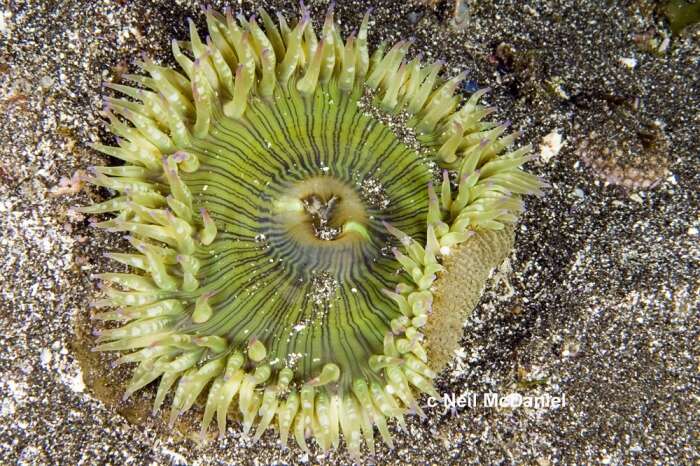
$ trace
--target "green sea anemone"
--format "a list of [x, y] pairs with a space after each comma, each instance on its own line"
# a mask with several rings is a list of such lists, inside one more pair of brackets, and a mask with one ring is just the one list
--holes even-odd
[[[248, 19], [207, 10], [208, 37], [204, 41], [190, 21], [190, 41], [171, 43], [180, 72], [145, 59], [139, 64], [146, 74], [125, 76], [136, 85], [106, 84], [129, 98], [106, 98], [106, 113], [118, 146], [94, 145], [96, 150], [124, 161], [124, 165], [92, 168], [87, 181], [118, 193], [107, 201], [79, 209], [89, 214], [116, 213], [95, 226], [126, 233], [134, 251], [108, 253], [108, 257], [133, 269], [131, 273], [98, 273], [104, 284], [96, 319], [119, 323], [99, 331], [97, 351], [124, 351], [119, 363], [136, 363], [125, 397], [158, 380], [154, 413], [171, 392], [170, 423], [201, 399], [203, 407], [202, 437], [215, 416], [223, 436], [229, 414], [240, 413], [245, 434], [253, 429], [255, 438], [274, 425], [285, 445], [290, 432], [304, 451], [311, 436], [323, 450], [339, 445], [341, 433], [351, 454], [359, 454], [362, 442], [373, 452], [375, 426], [387, 445], [393, 445], [386, 420], [402, 421], [406, 412], [421, 412], [416, 397], [423, 392], [438, 397], [432, 381], [460, 335], [464, 313], [474, 306], [487, 271], [503, 250], [522, 205], [521, 194], [538, 192], [542, 182], [519, 168], [529, 159], [530, 146], [508, 151], [517, 136], [504, 125], [482, 121], [492, 110], [477, 103], [486, 90], [476, 92], [464, 102], [454, 91], [464, 76], [442, 80], [440, 63], [422, 64], [420, 58], [406, 59], [410, 41], [368, 51], [366, 14], [356, 35], [343, 39], [329, 11], [318, 36], [306, 10], [292, 26], [280, 15], [276, 24], [264, 10]], [[432, 315], [436, 294], [448, 282], [459, 291]], [[473, 243], [488, 257], [470, 262]], [[470, 283], [464, 264], [474, 264], [475, 283]]]

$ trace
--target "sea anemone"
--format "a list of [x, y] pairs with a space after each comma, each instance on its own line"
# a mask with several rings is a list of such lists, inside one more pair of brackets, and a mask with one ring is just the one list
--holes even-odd
[[670, 163], [670, 145], [661, 125], [657, 122], [640, 122], [638, 117], [633, 113], [625, 110], [618, 110], [602, 115], [602, 120], [595, 129], [581, 139], [576, 149], [575, 153], [591, 170], [596, 175], [609, 184], [621, 186], [628, 189], [638, 190], [652, 189], [668, 176]]
[[[351, 454], [358, 455], [363, 442], [373, 452], [375, 426], [386, 444], [393, 445], [386, 421], [421, 411], [416, 398], [422, 392], [438, 397], [432, 381], [460, 335], [463, 316], [475, 303], [488, 270], [510, 245], [513, 224], [522, 208], [521, 194], [539, 192], [542, 182], [519, 168], [529, 159], [530, 146], [508, 151], [518, 134], [507, 134], [508, 125], [482, 121], [494, 110], [477, 103], [487, 90], [477, 91], [464, 102], [454, 91], [464, 76], [442, 80], [440, 62], [424, 65], [419, 57], [408, 60], [409, 40], [368, 52], [366, 14], [356, 34], [343, 41], [330, 10], [318, 36], [304, 7], [299, 21], [290, 25], [280, 14], [276, 24], [264, 10], [249, 18], [206, 10], [208, 37], [204, 41], [190, 21], [190, 42], [171, 42], [180, 72], [145, 59], [139, 65], [146, 74], [124, 76], [136, 85], [105, 84], [129, 98], [106, 98], [105, 111], [117, 146], [95, 145], [96, 150], [124, 161], [124, 165], [93, 167], [85, 180], [117, 193], [110, 200], [79, 209], [89, 214], [116, 213], [94, 226], [125, 233], [135, 251], [106, 254], [133, 271], [101, 273], [103, 297], [95, 302], [97, 320], [117, 322], [99, 331], [97, 351], [124, 351], [118, 362], [136, 364], [125, 397], [158, 380], [153, 410], [157, 412], [171, 391], [170, 424], [201, 399], [203, 406], [202, 438], [215, 416], [223, 436], [229, 414], [240, 413], [244, 433], [258, 438], [273, 425], [286, 445], [290, 432], [304, 451], [310, 437], [324, 450], [338, 446], [342, 435]], [[402, 122], [392, 129], [381, 119]]]

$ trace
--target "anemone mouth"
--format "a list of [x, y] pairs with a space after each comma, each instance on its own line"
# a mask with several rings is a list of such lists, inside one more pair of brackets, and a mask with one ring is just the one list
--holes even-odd
[[[294, 184], [274, 202], [276, 212], [281, 218], [279, 223], [283, 225], [280, 229], [287, 230], [298, 243], [313, 244], [317, 247], [324, 245], [331, 247], [335, 245], [356, 243], [360, 238], [370, 240], [367, 230], [369, 220], [366, 207], [359, 196], [348, 184], [332, 176], [316, 176]], [[323, 242], [335, 241], [332, 245]]]
[[299, 265], [299, 273], [310, 269], [331, 274], [334, 278], [344, 280], [369, 269], [374, 261], [381, 257], [381, 251], [390, 245], [389, 239], [381, 229], [381, 223], [377, 220], [381, 213], [370, 211], [357, 192], [351, 185], [332, 176], [313, 176], [292, 184], [274, 201], [271, 215], [262, 218], [264, 235], [276, 260]]
[[[432, 322], [427, 337], [448, 332], [452, 342], [460, 328], [450, 307], [432, 313], [436, 279], [448, 277], [442, 262], [452, 249], [480, 232], [502, 230], [517, 220], [522, 194], [538, 192], [544, 183], [519, 168], [528, 160], [529, 146], [506, 152], [517, 134], [504, 134], [509, 126], [482, 121], [492, 110], [477, 103], [485, 91], [478, 91], [465, 102], [453, 94], [461, 78], [439, 79], [440, 63], [424, 66], [418, 58], [405, 62], [409, 42], [379, 48], [369, 57], [366, 14], [357, 35], [343, 41], [329, 10], [319, 38], [314, 31], [307, 12], [291, 27], [281, 15], [277, 24], [261, 9], [264, 31], [254, 18], [223, 16], [209, 9], [206, 13], [209, 37], [204, 43], [190, 22], [190, 42], [173, 42], [173, 52], [182, 72], [144, 61], [141, 66], [148, 76], [128, 75], [139, 87], [107, 84], [133, 100], [107, 98], [107, 115], [119, 146], [94, 145], [97, 150], [125, 161], [122, 167], [95, 167], [86, 181], [115, 190], [119, 195], [101, 204], [80, 208], [84, 212], [117, 214], [95, 226], [126, 233], [135, 251], [108, 253], [108, 257], [133, 269], [132, 273], [99, 273], [105, 285], [95, 307], [112, 309], [97, 313], [96, 319], [124, 324], [99, 332], [97, 351], [126, 351], [118, 363], [136, 363], [125, 397], [158, 380], [154, 413], [172, 392], [170, 424], [205, 396], [202, 438], [214, 417], [223, 436], [229, 411], [242, 413], [244, 434], [255, 426], [255, 439], [274, 424], [284, 444], [291, 432], [301, 448], [307, 450], [306, 437], [313, 437], [322, 449], [339, 446], [341, 431], [351, 453], [358, 455], [362, 441], [373, 451], [375, 426], [388, 446], [393, 444], [385, 422], [392, 417], [401, 423], [406, 412], [421, 412], [415, 397], [422, 392], [436, 396], [431, 368], [423, 329], [432, 316], [445, 322]], [[376, 112], [407, 115], [404, 130], [413, 133], [420, 150], [406, 146], [396, 133], [375, 118]], [[472, 307], [484, 277], [469, 288], [465, 302]], [[486, 275], [488, 260], [478, 259], [479, 277]], [[437, 190], [433, 184], [438, 166], [444, 170]]]

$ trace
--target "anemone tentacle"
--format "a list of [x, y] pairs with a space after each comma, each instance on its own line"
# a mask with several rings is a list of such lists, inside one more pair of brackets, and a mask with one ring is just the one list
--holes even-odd
[[[202, 437], [215, 416], [222, 436], [230, 409], [241, 413], [244, 432], [258, 438], [274, 424], [284, 444], [291, 434], [303, 450], [310, 434], [323, 450], [338, 446], [341, 433], [350, 452], [358, 455], [362, 443], [374, 450], [374, 426], [390, 447], [387, 419], [402, 423], [405, 412], [421, 412], [416, 399], [421, 392], [436, 396], [423, 330], [431, 318], [436, 280], [450, 251], [479, 231], [500, 230], [517, 221], [524, 194], [538, 193], [545, 184], [522, 169], [531, 147], [510, 149], [518, 135], [505, 126], [483, 120], [494, 110], [478, 103], [487, 90], [476, 91], [465, 103], [455, 91], [463, 75], [442, 79], [440, 63], [423, 64], [419, 58], [406, 59], [411, 43], [406, 41], [370, 53], [367, 42], [368, 14], [363, 19], [357, 34], [343, 40], [330, 10], [317, 36], [307, 11], [290, 27], [281, 16], [277, 25], [265, 11], [248, 19], [206, 10], [208, 37], [203, 40], [191, 21], [189, 42], [171, 42], [179, 72], [145, 59], [139, 64], [145, 75], [127, 75], [135, 86], [107, 85], [127, 97], [105, 99], [109, 130], [118, 137], [117, 146], [93, 145], [96, 150], [125, 162], [120, 167], [93, 167], [86, 181], [118, 192], [115, 198], [79, 210], [92, 214], [115, 213], [114, 217], [95, 224], [110, 231], [126, 232], [135, 251], [108, 253], [109, 258], [133, 268], [132, 273], [104, 273], [96, 276], [105, 283], [96, 318], [124, 324], [99, 333], [97, 350], [128, 352], [118, 362], [137, 364], [125, 397], [158, 380], [154, 412], [172, 392], [170, 424], [205, 394]], [[362, 100], [369, 97], [373, 106], [388, 114], [405, 113], [421, 151], [405, 145], [389, 128], [363, 110]]]

